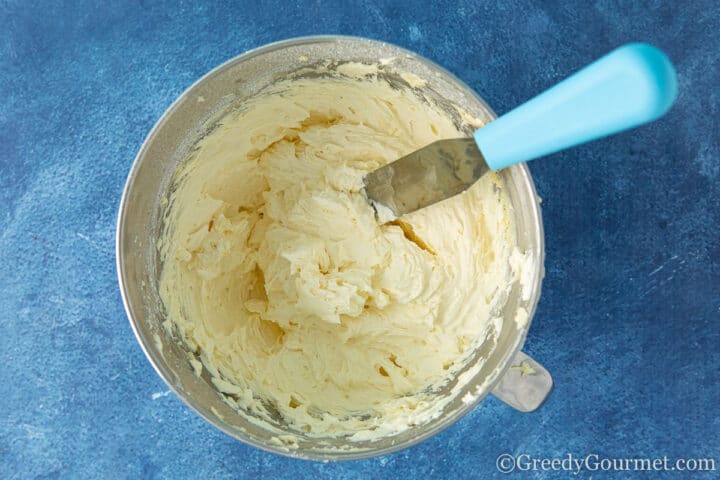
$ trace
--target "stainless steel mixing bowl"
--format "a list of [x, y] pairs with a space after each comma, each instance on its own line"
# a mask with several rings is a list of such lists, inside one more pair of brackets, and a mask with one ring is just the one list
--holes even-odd
[[[520, 351], [524, 342], [540, 294], [544, 256], [543, 232], [538, 199], [528, 168], [522, 164], [503, 170], [502, 176], [513, 205], [519, 247], [533, 256], [532, 268], [526, 274], [527, 288], [523, 292], [518, 282], [512, 289], [503, 313], [506, 320], [496, 338], [490, 338], [478, 348], [464, 370], [471, 378], [448, 403], [437, 418], [389, 437], [353, 442], [346, 438], [315, 438], [293, 431], [298, 441], [287, 441], [281, 433], [288, 431], [280, 418], [273, 427], [265, 428], [228, 406], [206, 376], [197, 377], [188, 359], [189, 352], [161, 325], [166, 318], [158, 287], [162, 263], [157, 247], [166, 205], [163, 199], [171, 187], [174, 174], [193, 146], [228, 109], [272, 83], [289, 76], [312, 74], [312, 66], [326, 61], [376, 63], [382, 59], [393, 59], [392, 69], [418, 75], [428, 82], [421, 90], [449, 112], [456, 112], [450, 105], [458, 105], [471, 115], [488, 122], [497, 117], [484, 101], [460, 80], [439, 66], [411, 52], [389, 44], [360, 38], [333, 36], [320, 36], [294, 39], [268, 45], [238, 56], [205, 75], [178, 98], [155, 125], [140, 150], [131, 169], [120, 205], [117, 232], [117, 264], [119, 281], [127, 313], [138, 340], [156, 371], [176, 394], [203, 418], [227, 434], [259, 448], [290, 456], [321, 460], [354, 459], [384, 454], [410, 446], [437, 433], [457, 420], [491, 392], [505, 402], [523, 411], [531, 411], [540, 405], [551, 389], [552, 381], [545, 369]], [[514, 320], [520, 308], [527, 312], [528, 320], [524, 325]], [[404, 81], [389, 74], [391, 81]]]

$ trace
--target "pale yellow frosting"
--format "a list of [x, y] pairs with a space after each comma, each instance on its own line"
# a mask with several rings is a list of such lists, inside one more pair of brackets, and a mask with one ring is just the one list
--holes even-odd
[[362, 79], [330, 78], [297, 80], [276, 85], [223, 119], [218, 127], [203, 139], [177, 175], [173, 193], [169, 197], [169, 214], [161, 250], [164, 260], [160, 290], [171, 321], [192, 350], [197, 350], [217, 389], [226, 394], [230, 404], [263, 417], [275, 409], [294, 430], [312, 435], [354, 435], [356, 439], [396, 432], [434, 416], [433, 396], [429, 390], [445, 383], [479, 341], [499, 322], [498, 313], [515, 273], [508, 260], [515, 249], [513, 217], [501, 179], [490, 173], [464, 194], [406, 216], [396, 223], [379, 225], [362, 191], [362, 177], [368, 172], [437, 139], [463, 136], [448, 115], [409, 90], [393, 88], [373, 74]]

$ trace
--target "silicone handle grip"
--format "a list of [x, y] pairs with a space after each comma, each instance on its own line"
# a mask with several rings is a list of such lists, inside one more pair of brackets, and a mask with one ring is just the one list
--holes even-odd
[[475, 140], [490, 168], [496, 170], [521, 162], [531, 160], [582, 143], [631, 128], [656, 119], [668, 111], [677, 96], [677, 76], [671, 63], [663, 52], [648, 44], [634, 43], [618, 48], [548, 90], [473, 133]]

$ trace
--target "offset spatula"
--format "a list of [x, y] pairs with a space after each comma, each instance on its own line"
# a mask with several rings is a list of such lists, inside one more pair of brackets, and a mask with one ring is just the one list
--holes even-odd
[[677, 96], [677, 78], [674, 68], [664, 53], [649, 44], [633, 43], [620, 47], [541, 94], [475, 132], [472, 138], [441, 140], [433, 143], [370, 173], [364, 179], [365, 191], [381, 222], [385, 222], [456, 195], [467, 189], [489, 170], [497, 170], [533, 159], [655, 120], [668, 111]]

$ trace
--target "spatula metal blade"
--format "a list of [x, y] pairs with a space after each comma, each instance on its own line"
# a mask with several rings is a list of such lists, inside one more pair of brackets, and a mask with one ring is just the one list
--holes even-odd
[[456, 195], [464, 191], [477, 181], [489, 168], [473, 138], [462, 138], [437, 141], [405, 156], [366, 175], [364, 179], [365, 189], [369, 201], [375, 208], [380, 221], [385, 222]]

